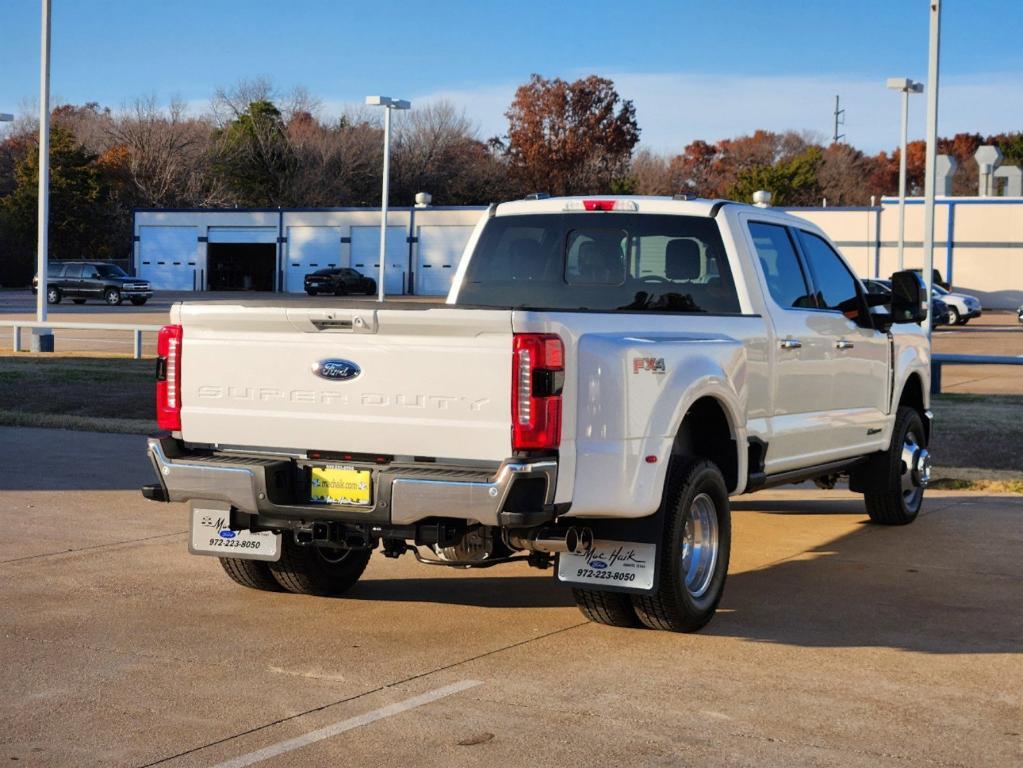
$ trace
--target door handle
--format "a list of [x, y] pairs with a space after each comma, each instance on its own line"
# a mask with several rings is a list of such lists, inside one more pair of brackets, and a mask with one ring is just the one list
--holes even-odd
[[781, 349], [788, 350], [794, 349], [798, 349], [802, 347], [801, 341], [794, 339], [789, 338], [781, 340], [779, 345]]
[[836, 341], [835, 345], [836, 349], [841, 350], [846, 350], [854, 348], [854, 343], [844, 339]]

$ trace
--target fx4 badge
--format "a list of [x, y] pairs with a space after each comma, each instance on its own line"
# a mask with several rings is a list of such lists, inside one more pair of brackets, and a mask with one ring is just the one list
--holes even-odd
[[666, 368], [664, 358], [646, 357], [637, 357], [633, 359], [633, 373], [637, 374], [641, 372], [650, 372], [656, 374], [666, 374]]

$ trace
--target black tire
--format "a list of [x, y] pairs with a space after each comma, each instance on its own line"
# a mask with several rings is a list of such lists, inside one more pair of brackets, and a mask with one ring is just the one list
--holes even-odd
[[961, 324], [961, 317], [959, 313], [958, 309], [953, 306], [949, 305], [948, 308], [948, 325], [957, 325]]
[[142, 306], [147, 302], [147, 298], [131, 298], [130, 301], [132, 305], [138, 306]]
[[621, 593], [573, 588], [573, 594], [576, 604], [580, 611], [589, 621], [616, 627], [633, 627], [638, 626], [639, 622], [632, 604], [632, 600], [628, 594]]
[[958, 324], [962, 326], [963, 326], [967, 325], [970, 319], [970, 318], [966, 317], [961, 319]]
[[364, 571], [372, 554], [372, 550], [334, 550], [311, 546], [300, 546], [286, 534], [282, 539], [282, 556], [277, 562], [269, 563], [270, 570], [281, 587], [292, 593], [326, 596], [342, 594], [356, 583]]
[[108, 288], [104, 294], [104, 299], [107, 304], [113, 306], [118, 306], [122, 303], [123, 299], [121, 292], [115, 288]]
[[50, 287], [47, 292], [47, 304], [59, 304], [63, 298], [62, 293], [58, 288]]
[[306, 293], [310, 296], [314, 296], [318, 294], [316, 290], [306, 289]]
[[235, 582], [248, 588], [265, 591], [281, 591], [281, 586], [274, 577], [267, 562], [254, 560], [219, 557], [219, 561], [227, 575]]
[[[632, 595], [633, 605], [640, 622], [653, 629], [681, 632], [693, 632], [705, 626], [713, 617], [722, 596], [727, 575], [731, 537], [730, 509], [726, 484], [720, 469], [711, 461], [689, 460], [671, 469], [663, 504], [664, 532], [658, 550], [659, 564], [657, 585], [652, 593]], [[691, 574], [692, 584], [687, 583], [687, 574], [682, 571], [683, 538], [688, 531], [697, 535], [697, 526], [689, 522], [697, 517], [707, 523], [699, 525], [699, 531], [713, 531], [715, 544], [713, 557], [703, 561], [704, 567]]]
[[86, 303], [86, 299], [72, 299], [72, 303], [76, 304], [77, 305], [82, 305]]
[[[921, 508], [927, 479], [929, 479], [929, 455], [926, 450], [927, 443], [921, 417], [915, 409], [900, 405], [897, 413], [890, 448], [879, 456], [878, 471], [887, 473], [882, 486], [886, 490], [865, 492], [864, 496], [867, 512], [872, 522], [884, 525], [907, 525], [915, 520]], [[923, 450], [921, 456], [909, 449], [907, 437], [913, 437], [913, 443]], [[906, 482], [915, 486], [912, 490], [906, 487]], [[904, 457], [912, 456], [907, 464]]]

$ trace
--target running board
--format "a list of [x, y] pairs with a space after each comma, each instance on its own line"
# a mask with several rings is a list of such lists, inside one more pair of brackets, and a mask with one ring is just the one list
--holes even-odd
[[759, 472], [750, 474], [744, 493], [749, 493], [754, 491], [777, 486], [802, 482], [827, 475], [845, 472], [866, 460], [866, 457], [856, 457], [769, 475]]

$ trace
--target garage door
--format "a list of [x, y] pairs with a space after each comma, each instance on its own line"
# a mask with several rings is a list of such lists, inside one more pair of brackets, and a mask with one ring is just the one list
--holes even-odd
[[189, 226], [140, 226], [139, 231], [139, 277], [148, 280], [155, 290], [170, 290], [181, 291], [194, 290], [198, 283], [197, 272], [198, 228]]
[[341, 262], [341, 228], [321, 226], [292, 226], [287, 228], [286, 292], [302, 292], [304, 288], [304, 279], [305, 275], [316, 270], [330, 267], [347, 266]]
[[464, 249], [472, 233], [474, 226], [454, 226], [430, 225], [418, 227], [417, 266], [415, 285], [415, 293], [419, 295], [446, 295], [450, 288], [453, 276], [457, 268]]
[[208, 242], [213, 243], [239, 244], [252, 243], [277, 243], [277, 227], [209, 227], [208, 232]]
[[[408, 264], [407, 230], [401, 226], [390, 226], [387, 228], [385, 293], [390, 294], [404, 294]], [[351, 266], [362, 274], [378, 279], [379, 261], [379, 227], [351, 227]]]

